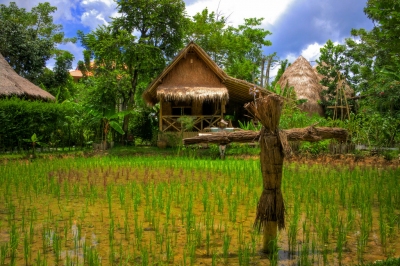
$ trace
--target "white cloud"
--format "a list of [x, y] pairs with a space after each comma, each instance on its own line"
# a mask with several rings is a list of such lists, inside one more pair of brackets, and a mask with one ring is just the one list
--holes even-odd
[[110, 17], [115, 16], [116, 10], [116, 3], [112, 0], [85, 0], [80, 3], [83, 10], [85, 10], [81, 17], [81, 21], [83, 25], [87, 26], [93, 29], [100, 25], [107, 25], [110, 20]]
[[244, 1], [220, 0], [199, 0], [194, 3], [186, 6], [186, 11], [190, 17], [203, 10], [207, 7], [210, 12], [212, 11], [221, 13], [225, 17], [229, 16], [228, 22], [229, 22], [234, 26], [244, 23], [244, 18], [264, 18], [263, 25], [272, 24], [282, 15], [287, 8], [294, 0], [282, 0], [278, 1], [274, 0], [248, 0]]
[[[55, 23], [60, 23], [60, 21], [64, 21], [64, 26], [66, 21], [71, 21], [75, 22], [80, 23], [93, 29], [100, 25], [107, 24], [111, 20], [110, 17], [114, 17], [118, 15], [116, 11], [116, 3], [112, 0], [47, 0], [51, 5], [57, 7], [57, 11], [53, 12], [53, 16]], [[42, 0], [14, 0], [19, 8], [24, 8], [29, 12], [32, 8], [32, 7], [36, 6], [41, 2], [45, 2]], [[76, 17], [76, 12], [73, 11], [80, 7], [82, 14], [80, 17]], [[0, 4], [3, 3], [6, 5], [10, 5], [8, 0], [0, 0]]]
[[[315, 43], [308, 45], [306, 49], [302, 50], [301, 55], [309, 61], [314, 61], [319, 58], [320, 54], [320, 49], [325, 45], [323, 44], [318, 44], [316, 41]], [[314, 63], [312, 62], [311, 62], [312, 64]]]
[[[301, 51], [300, 55], [301, 55], [311, 63], [311, 65], [315, 65], [317, 63], [315, 62], [320, 56], [320, 50], [325, 44], [326, 43], [321, 44], [314, 42], [313, 44], [309, 44], [306, 48]], [[292, 53], [290, 53], [286, 55], [285, 59], [286, 59], [291, 63], [292, 63], [299, 57]], [[336, 41], [335, 40], [334, 45], [343, 44], [343, 41], [340, 42]]]
[[[47, 0], [47, 2], [49, 2], [51, 6], [53, 6], [57, 7], [57, 10], [52, 14], [55, 22], [58, 23], [58, 21], [62, 19], [69, 20], [74, 20], [71, 10], [75, 9], [79, 2], [79, 0]], [[12, 0], [15, 2], [19, 8], [24, 8], [28, 11], [29, 11], [40, 3], [46, 2], [42, 0]], [[0, 0], [0, 3], [3, 3], [8, 6], [10, 1], [4, 0]]]
[[310, 62], [311, 65], [314, 65], [315, 63], [314, 61], [319, 58], [320, 54], [320, 47], [321, 49], [324, 45], [325, 44], [320, 44], [316, 42], [312, 44], [309, 44], [306, 48], [301, 51], [300, 55], [297, 55], [293, 53], [290, 53], [285, 56], [285, 59], [287, 59], [289, 63], [292, 63], [301, 55]]
[[295, 55], [296, 54], [290, 53], [286, 55], [285, 59], [288, 60], [289, 63], [292, 63], [299, 57]]

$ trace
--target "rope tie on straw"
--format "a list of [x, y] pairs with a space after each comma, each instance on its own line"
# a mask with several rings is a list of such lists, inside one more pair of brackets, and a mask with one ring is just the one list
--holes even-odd
[[270, 189], [264, 188], [264, 191], [268, 194], [272, 194], [278, 192], [280, 192], [280, 188], [276, 188]]

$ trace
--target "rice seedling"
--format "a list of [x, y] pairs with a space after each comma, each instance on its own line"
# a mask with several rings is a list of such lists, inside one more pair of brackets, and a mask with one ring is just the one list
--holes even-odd
[[[246, 265], [251, 264], [278, 264], [278, 256], [261, 257], [257, 255], [261, 247], [261, 236], [252, 228], [261, 187], [260, 165], [258, 161], [228, 160], [222, 161], [194, 160], [190, 158], [138, 158], [77, 158], [73, 160], [36, 161], [34, 165], [13, 163], [0, 166], [0, 206], [4, 206], [0, 211], [0, 239], [6, 232], [6, 241], [0, 241], [0, 264], [11, 264], [11, 234], [13, 223], [19, 240], [15, 254], [16, 259], [29, 264], [53, 264], [58, 260], [60, 264], [69, 265], [82, 263], [82, 255], [87, 265], [129, 264], [150, 265], [162, 262], [176, 265], [203, 264], [217, 265], [223, 263]], [[287, 227], [276, 242], [277, 250], [291, 251], [292, 255], [287, 261], [290, 265], [334, 264], [347, 261], [369, 261], [373, 259], [369, 253], [373, 249], [386, 247], [381, 256], [398, 256], [400, 252], [395, 240], [399, 237], [400, 190], [396, 178], [400, 173], [397, 168], [380, 169], [355, 167], [351, 169], [302, 164], [288, 164], [284, 169], [282, 190], [288, 210], [286, 215]], [[94, 235], [97, 239], [84, 242], [85, 236]]]

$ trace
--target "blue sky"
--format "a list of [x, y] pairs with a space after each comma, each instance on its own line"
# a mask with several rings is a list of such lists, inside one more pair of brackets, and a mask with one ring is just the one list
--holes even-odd
[[[329, 38], [335, 43], [343, 43], [345, 38], [350, 37], [351, 28], [360, 28], [371, 29], [373, 25], [372, 21], [367, 18], [363, 12], [367, 0], [185, 0], [187, 15], [191, 16], [207, 7], [211, 11], [218, 11], [229, 18], [228, 22], [233, 25], [237, 25], [243, 22], [245, 18], [255, 17], [264, 18], [263, 27], [273, 33], [267, 38], [272, 41], [272, 46], [265, 48], [265, 54], [276, 52], [281, 59], [287, 59], [292, 63], [298, 56], [302, 55], [310, 61], [313, 61], [319, 57], [319, 50]], [[66, 37], [75, 37], [77, 30], [88, 32], [100, 25], [109, 23], [110, 17], [119, 16], [115, 9], [116, 5], [114, 0], [47, 0], [58, 9], [54, 14], [55, 23], [62, 24]], [[69, 50], [75, 55], [74, 68], [78, 60], [82, 60], [82, 48], [79, 43], [75, 44], [60, 45], [61, 49]], [[18, 6], [29, 10], [44, 0], [15, 0]], [[8, 5], [11, 1], [6, 0], [0, 0], [0, 4]], [[47, 65], [51, 68], [54, 61], [50, 60]], [[275, 70], [270, 74], [274, 75]]]

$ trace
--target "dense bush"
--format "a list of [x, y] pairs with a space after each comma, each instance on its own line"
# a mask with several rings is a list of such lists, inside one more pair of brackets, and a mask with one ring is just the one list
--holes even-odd
[[30, 139], [34, 132], [42, 143], [53, 145], [57, 143], [66, 145], [71, 140], [71, 136], [70, 132], [66, 132], [68, 127], [67, 117], [71, 117], [75, 111], [72, 105], [65, 104], [49, 103], [37, 101], [27, 101], [14, 98], [0, 100], [0, 150], [9, 150], [17, 148], [21, 148], [27, 145], [22, 139]]
[[151, 142], [158, 133], [158, 127], [156, 114], [155, 114], [153, 109], [141, 108], [131, 116], [130, 124], [129, 129], [129, 133], [133, 135], [135, 138], [139, 138], [142, 141]]

